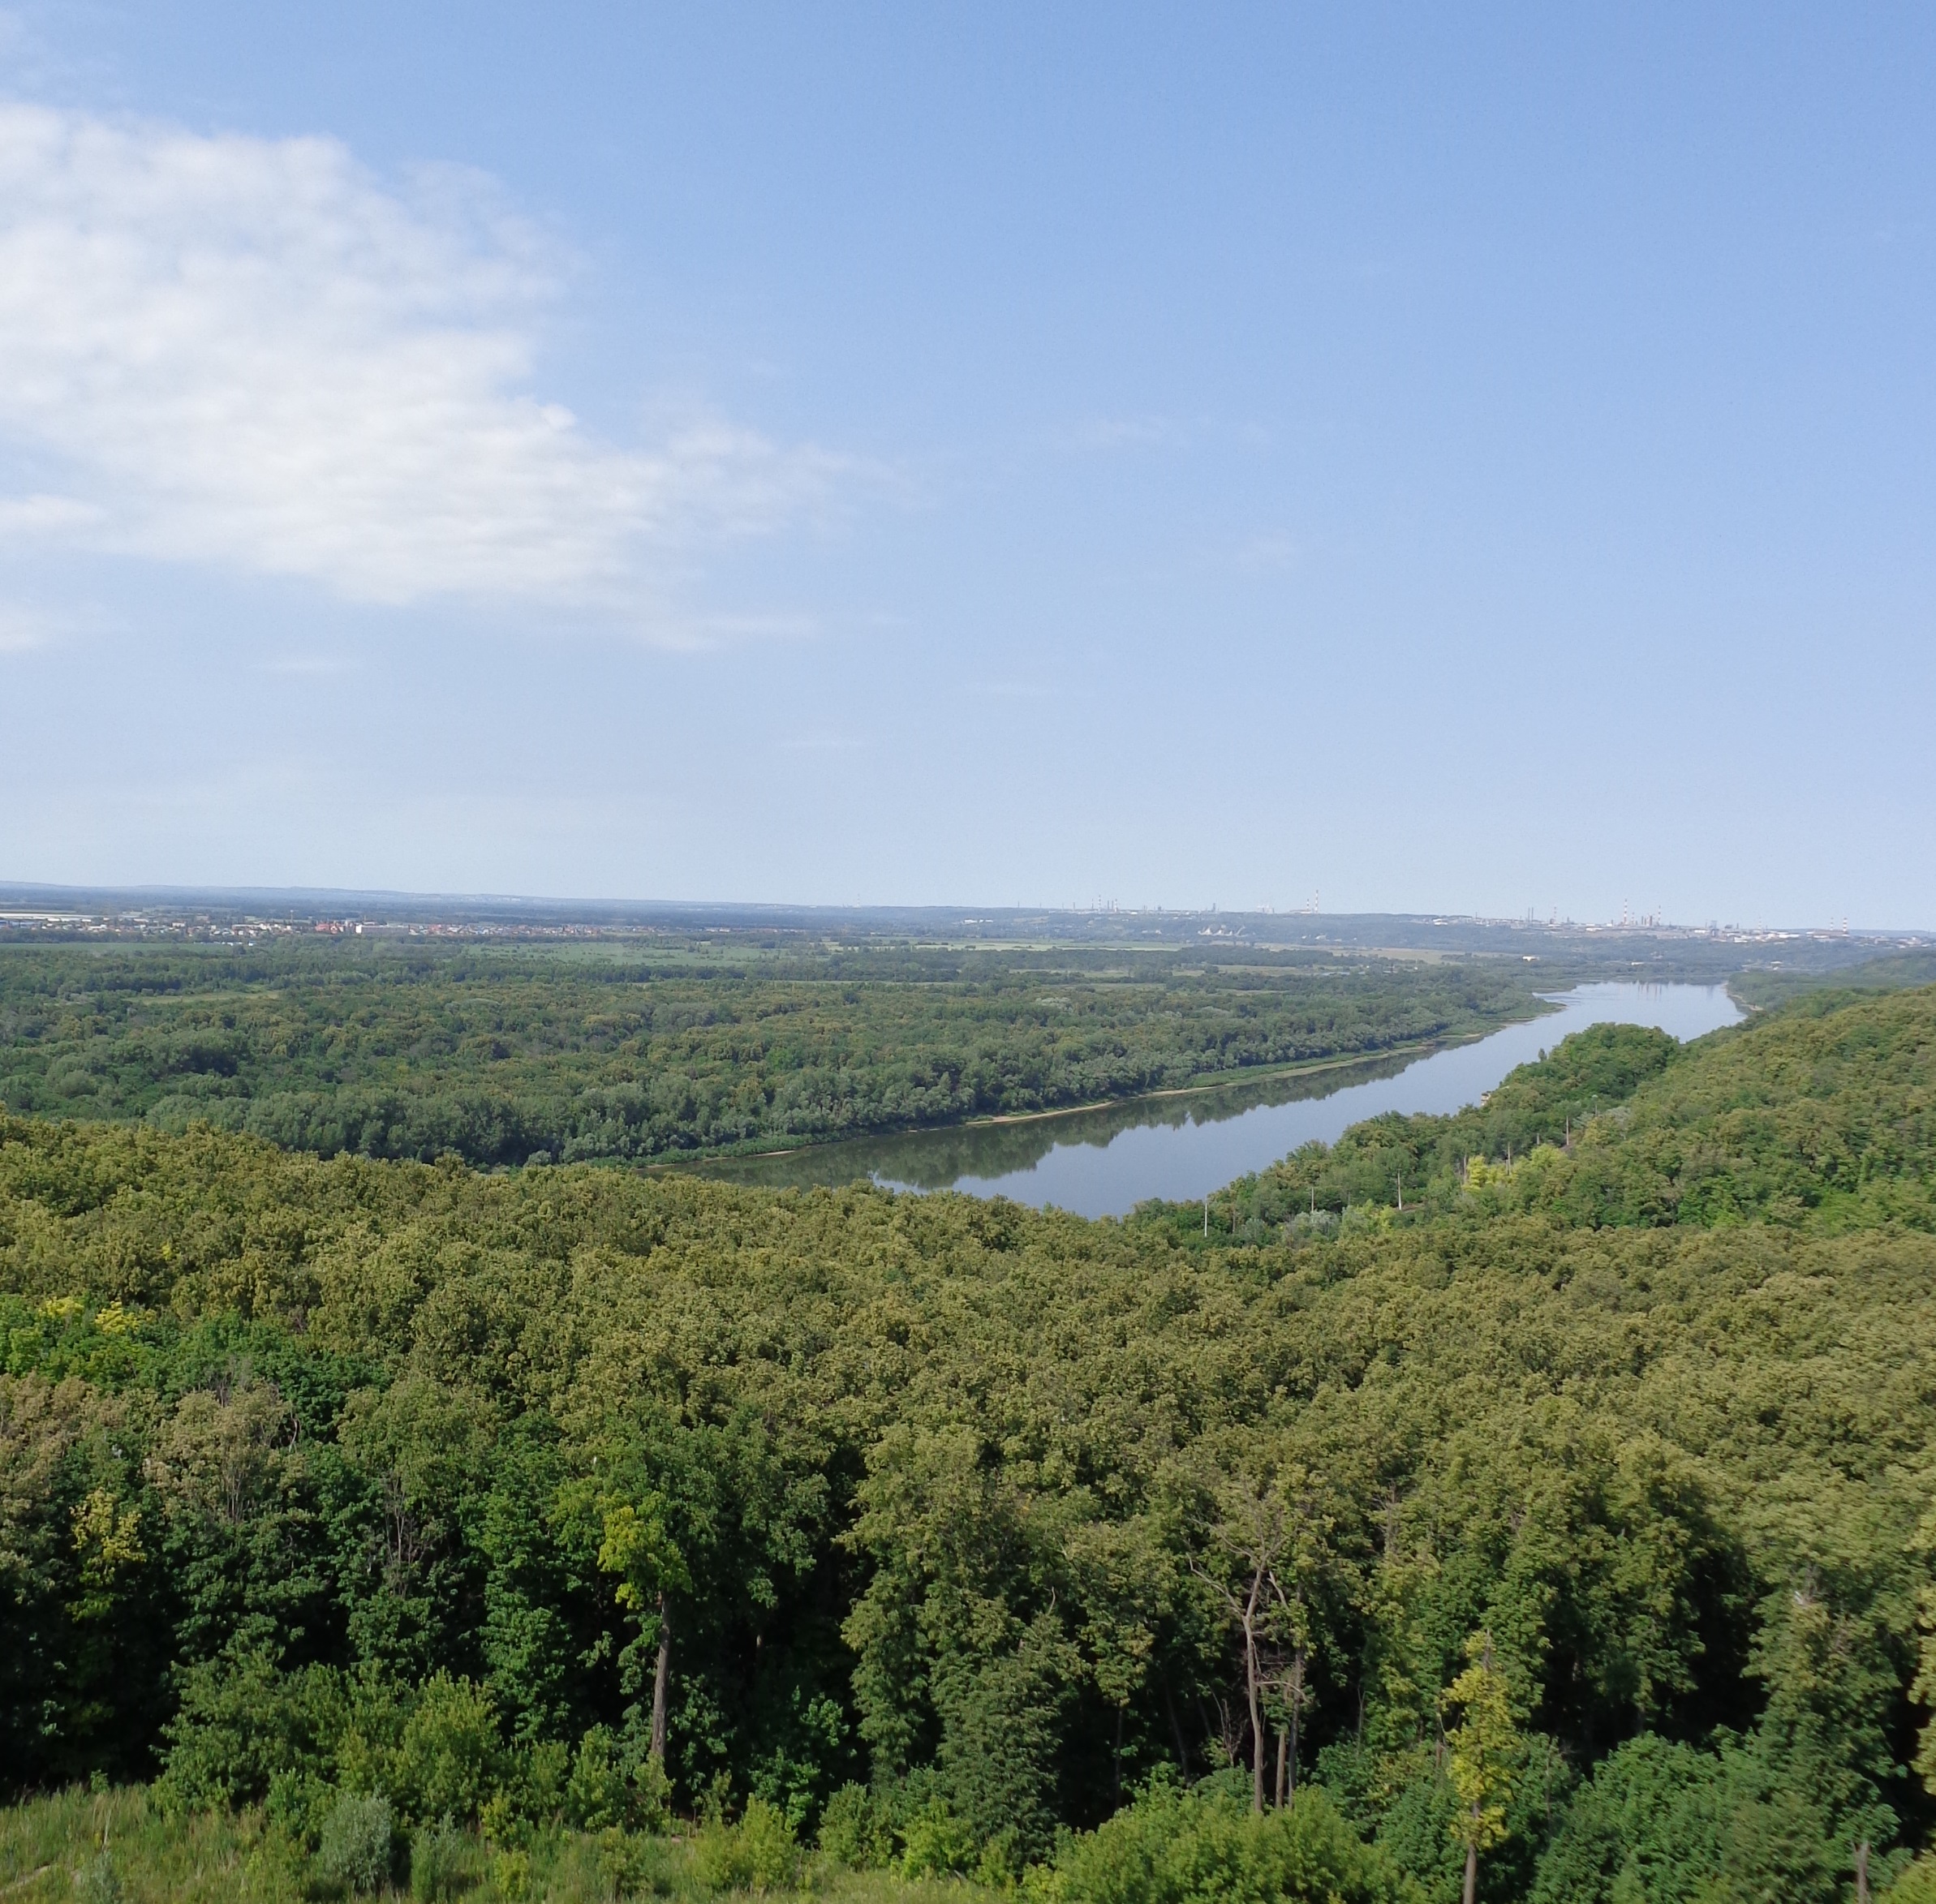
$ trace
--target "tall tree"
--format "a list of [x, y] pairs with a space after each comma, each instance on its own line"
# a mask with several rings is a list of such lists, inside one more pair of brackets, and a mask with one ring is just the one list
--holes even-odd
[[1297, 1531], [1297, 1509], [1281, 1484], [1241, 1476], [1225, 1481], [1216, 1490], [1218, 1519], [1211, 1531], [1212, 1562], [1192, 1562], [1193, 1571], [1211, 1588], [1239, 1638], [1251, 1750], [1254, 1812], [1265, 1810], [1267, 1744], [1266, 1704], [1273, 1658], [1289, 1604], [1280, 1576], [1293, 1552]]
[[1504, 1677], [1495, 1665], [1491, 1635], [1482, 1630], [1472, 1635], [1467, 1644], [1468, 1665], [1442, 1696], [1442, 1713], [1458, 1714], [1458, 1723], [1447, 1733], [1448, 1773], [1459, 1803], [1450, 1827], [1454, 1841], [1465, 1849], [1463, 1904], [1474, 1904], [1478, 1855], [1504, 1839], [1514, 1768], [1521, 1755]]

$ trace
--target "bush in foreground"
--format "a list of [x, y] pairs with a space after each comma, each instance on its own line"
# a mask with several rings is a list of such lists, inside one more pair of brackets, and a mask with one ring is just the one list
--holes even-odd
[[1424, 1904], [1423, 1893], [1379, 1850], [1362, 1842], [1320, 1790], [1306, 1788], [1288, 1807], [1258, 1815], [1228, 1793], [1202, 1788], [1187, 1790], [1158, 1783], [1094, 1832], [1071, 1840], [1039, 1885], [1058, 1904]]
[[389, 1802], [381, 1794], [359, 1795], [346, 1792], [338, 1798], [323, 1823], [316, 1863], [325, 1876], [355, 1893], [373, 1893], [381, 1888], [389, 1878], [394, 1856], [394, 1823]]
[[756, 1797], [748, 1802], [743, 1817], [731, 1825], [715, 1819], [700, 1833], [693, 1855], [695, 1872], [704, 1884], [716, 1890], [763, 1893], [794, 1888], [801, 1874], [801, 1859], [792, 1825], [777, 1807]]
[[[827, 1904], [999, 1904], [987, 1893], [955, 1880], [943, 1887], [909, 1882], [898, 1872], [845, 1870], [830, 1858], [804, 1856], [779, 1809], [754, 1800], [735, 1824], [714, 1819], [696, 1838], [653, 1836], [610, 1826], [586, 1832], [561, 1824], [531, 1831], [520, 1843], [506, 1844], [441, 1820], [410, 1833], [408, 1876], [404, 1876], [394, 1811], [384, 1831], [377, 1807], [352, 1794], [354, 1811], [333, 1804], [326, 1814], [335, 1867], [260, 1807], [191, 1810], [160, 1803], [142, 1786], [92, 1792], [79, 1787], [0, 1808], [0, 1900], [5, 1904], [343, 1904], [356, 1897], [455, 1898], [469, 1904], [617, 1904], [622, 1900], [702, 1904], [729, 1893], [811, 1894]], [[358, 1836], [368, 1861], [356, 1872], [342, 1850]]]

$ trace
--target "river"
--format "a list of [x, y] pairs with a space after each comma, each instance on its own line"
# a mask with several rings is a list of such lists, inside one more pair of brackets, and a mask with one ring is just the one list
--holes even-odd
[[1741, 1014], [1723, 986], [1599, 983], [1555, 995], [1553, 1012], [1428, 1055], [1375, 1059], [1299, 1076], [1256, 1078], [1197, 1094], [1134, 1099], [1097, 1110], [1005, 1123], [985, 1123], [844, 1141], [769, 1157], [717, 1160], [702, 1167], [708, 1176], [770, 1185], [848, 1183], [863, 1178], [895, 1188], [1003, 1197], [1088, 1216], [1123, 1215], [1146, 1198], [1197, 1199], [1314, 1140], [1332, 1141], [1349, 1125], [1386, 1111], [1448, 1113], [1475, 1102], [1519, 1064], [1534, 1059], [1570, 1033], [1609, 1021], [1658, 1026], [1684, 1040], [1737, 1022]]

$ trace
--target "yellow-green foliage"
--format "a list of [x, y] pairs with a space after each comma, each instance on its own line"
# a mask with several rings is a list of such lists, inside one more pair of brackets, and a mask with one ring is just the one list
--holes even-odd
[[1924, 1856], [1904, 1869], [1891, 1886], [1882, 1894], [1894, 1904], [1936, 1904], [1936, 1856]]
[[764, 1893], [794, 1889], [802, 1864], [794, 1829], [784, 1814], [772, 1804], [757, 1798], [751, 1800], [742, 1817], [733, 1823], [716, 1819], [701, 1829], [694, 1848], [694, 1869], [703, 1882], [715, 1890]]
[[1423, 1904], [1423, 1894], [1387, 1858], [1362, 1845], [1321, 1792], [1306, 1790], [1286, 1807], [1254, 1815], [1232, 1795], [1182, 1792], [1159, 1786], [1092, 1833], [1065, 1846], [1052, 1870], [1030, 1888], [1048, 1904]]
[[1443, 1694], [1440, 1704], [1445, 1715], [1456, 1721], [1447, 1734], [1447, 1777], [1459, 1803], [1450, 1824], [1451, 1836], [1461, 1846], [1482, 1853], [1506, 1837], [1507, 1805], [1517, 1762], [1523, 1755], [1512, 1721], [1505, 1682], [1494, 1665], [1490, 1635], [1474, 1635], [1467, 1647], [1469, 1663]]

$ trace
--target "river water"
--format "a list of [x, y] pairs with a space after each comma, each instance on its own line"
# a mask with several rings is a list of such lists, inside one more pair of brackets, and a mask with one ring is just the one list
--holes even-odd
[[705, 1174], [739, 1182], [778, 1184], [843, 1184], [865, 1178], [890, 1187], [996, 1196], [1093, 1217], [1125, 1214], [1145, 1198], [1197, 1199], [1314, 1140], [1332, 1141], [1349, 1125], [1386, 1111], [1449, 1113], [1476, 1101], [1518, 1065], [1534, 1059], [1568, 1034], [1599, 1022], [1626, 1022], [1659, 1027], [1684, 1040], [1736, 1023], [1741, 1015], [1723, 986], [1603, 983], [1555, 995], [1552, 1013], [1427, 1055], [1374, 1060], [1296, 1077], [1264, 1078], [1189, 1096], [1138, 1099], [1091, 1111], [1004, 1124], [982, 1124], [841, 1142], [767, 1158], [721, 1160], [704, 1167]]

